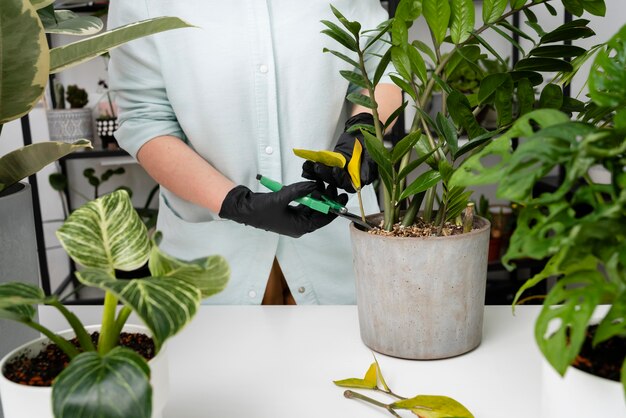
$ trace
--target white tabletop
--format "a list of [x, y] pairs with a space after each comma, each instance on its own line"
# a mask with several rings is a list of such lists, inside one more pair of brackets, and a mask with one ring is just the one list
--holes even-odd
[[[192, 322], [178, 335], [168, 341], [171, 382], [171, 395], [164, 415], [168, 418], [295, 418], [357, 417], [362, 418], [391, 416], [387, 412], [359, 401], [344, 399], [343, 389], [332, 384], [333, 380], [355, 377], [361, 378], [373, 360], [371, 351], [360, 341], [356, 306], [306, 306], [284, 307], [234, 306], [203, 306]], [[377, 354], [377, 358], [388, 384], [395, 393], [408, 397], [423, 394], [451, 396], [462, 403], [478, 418], [527, 418], [539, 416], [541, 384], [541, 358], [533, 337], [533, 326], [539, 307], [532, 306], [518, 307], [514, 317], [509, 306], [486, 306], [482, 345], [471, 352], [455, 358], [433, 361], [408, 361]], [[40, 307], [40, 319], [43, 324], [57, 330], [68, 328], [57, 313], [49, 307]], [[101, 307], [71, 307], [88, 325], [98, 323]], [[389, 403], [392, 399], [370, 391], [362, 391], [367, 395]], [[415, 416], [407, 412], [401, 416]]]

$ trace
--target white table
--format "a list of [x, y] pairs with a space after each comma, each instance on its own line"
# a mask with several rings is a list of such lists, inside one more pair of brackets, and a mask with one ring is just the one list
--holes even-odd
[[[263, 418], [392, 417], [388, 412], [360, 401], [344, 399], [342, 390], [331, 381], [351, 377], [362, 377], [373, 360], [371, 351], [360, 341], [356, 306], [307, 306], [285, 307], [235, 306], [203, 306], [194, 320], [181, 333], [170, 340], [168, 346], [171, 380], [171, 395], [164, 415], [169, 418]], [[453, 397], [465, 405], [478, 418], [527, 418], [539, 416], [541, 385], [541, 358], [533, 337], [533, 324], [540, 308], [534, 306], [518, 307], [514, 317], [509, 306], [487, 306], [485, 313], [483, 342], [477, 349], [460, 357], [434, 361], [409, 361], [376, 354], [387, 382], [393, 391], [408, 398], [420, 394], [435, 394]], [[40, 307], [40, 319], [45, 325], [57, 330], [68, 328], [56, 311], [48, 307]], [[101, 307], [74, 306], [70, 308], [89, 324], [98, 323]], [[367, 395], [388, 402], [392, 402], [380, 394], [363, 391]], [[403, 411], [402, 416], [416, 416]]]

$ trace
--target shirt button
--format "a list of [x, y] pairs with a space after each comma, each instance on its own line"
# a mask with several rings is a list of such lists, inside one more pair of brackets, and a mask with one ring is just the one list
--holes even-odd
[[259, 66], [259, 71], [264, 74], [268, 72], [268, 66], [264, 64], [263, 64]]
[[306, 291], [305, 287], [299, 287], [298, 290], [298, 292], [302, 294], [303, 293]]
[[250, 290], [252, 291], [249, 291], [248, 296], [251, 298], [255, 298], [256, 296], [256, 292], [254, 290]]
[[265, 153], [269, 155], [271, 155], [273, 152], [273, 148], [271, 146], [267, 146], [265, 149]]

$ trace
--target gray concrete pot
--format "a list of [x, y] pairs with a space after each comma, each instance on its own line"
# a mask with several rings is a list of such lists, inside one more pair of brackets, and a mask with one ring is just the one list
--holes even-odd
[[[481, 343], [486, 283], [488, 246], [490, 223], [483, 218], [476, 218], [475, 225], [480, 228], [470, 233], [449, 237], [405, 238], [372, 235], [359, 229], [352, 224], [350, 228], [356, 277], [357, 302], [361, 337], [366, 346], [377, 352], [391, 356], [409, 359], [437, 359], [460, 355], [477, 347]], [[368, 217], [372, 223], [377, 224], [383, 215], [378, 214]]]
[[93, 140], [93, 120], [91, 108], [82, 108], [78, 109], [68, 109], [48, 110], [47, 113], [50, 140], [55, 141], [73, 142], [79, 139], [84, 139]]

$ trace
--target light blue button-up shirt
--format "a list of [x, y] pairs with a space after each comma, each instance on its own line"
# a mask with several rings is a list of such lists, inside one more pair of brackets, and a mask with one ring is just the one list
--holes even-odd
[[[345, 97], [351, 87], [338, 71], [351, 69], [348, 64], [330, 54], [323, 53], [324, 46], [352, 55], [337, 43], [322, 33], [321, 19], [335, 21], [328, 0], [236, 0], [220, 1], [198, 0], [120, 0], [111, 2], [108, 26], [112, 28], [131, 22], [159, 16], [177, 16], [198, 27], [170, 31], [134, 41], [112, 51], [109, 73], [119, 110], [120, 126], [116, 136], [121, 146], [135, 157], [142, 145], [154, 137], [168, 135], [178, 136], [228, 178], [255, 191], [266, 191], [255, 179], [257, 172], [288, 185], [301, 180], [302, 160], [293, 154], [292, 148], [332, 149], [351, 108]], [[162, 187], [157, 228], [163, 232], [162, 250], [180, 258], [192, 259], [212, 254], [222, 254], [229, 261], [232, 272], [231, 280], [225, 291], [209, 299], [208, 303], [231, 304], [257, 304], [261, 302], [274, 257], [278, 260], [297, 304], [355, 304], [354, 281], [348, 223], [340, 218], [320, 230], [295, 239], [221, 219], [217, 214], [182, 199]], [[360, 21], [364, 28], [374, 28], [388, 17], [378, 0], [334, 0], [333, 4], [349, 19]], [[366, 213], [379, 212], [374, 190], [367, 187], [363, 192]], [[372, 75], [379, 59], [372, 55], [367, 64]], [[357, 199], [354, 195], [347, 206], [354, 212], [358, 211]]]

